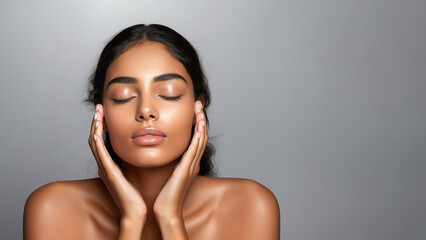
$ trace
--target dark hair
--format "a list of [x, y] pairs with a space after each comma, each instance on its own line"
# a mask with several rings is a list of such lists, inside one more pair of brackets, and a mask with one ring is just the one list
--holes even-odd
[[[88, 96], [85, 101], [95, 105], [99, 103], [102, 104], [103, 94], [103, 89], [105, 81], [106, 72], [111, 63], [122, 54], [129, 49], [133, 47], [141, 44], [147, 41], [153, 41], [161, 43], [165, 45], [172, 56], [182, 63], [188, 72], [193, 82], [193, 88], [195, 99], [204, 101], [204, 106], [206, 121], [208, 126], [208, 117], [206, 111], [210, 104], [210, 91], [197, 53], [193, 46], [182, 36], [172, 29], [162, 25], [154, 24], [149, 25], [139, 24], [127, 28], [118, 33], [105, 47], [101, 54], [96, 68], [89, 79]], [[215, 174], [212, 159], [215, 150], [212, 144], [208, 142], [203, 155], [200, 161], [200, 166], [199, 175], [208, 176], [214, 176]], [[103, 135], [106, 148], [116, 164], [121, 167], [122, 160], [114, 151], [111, 144], [108, 132]]]

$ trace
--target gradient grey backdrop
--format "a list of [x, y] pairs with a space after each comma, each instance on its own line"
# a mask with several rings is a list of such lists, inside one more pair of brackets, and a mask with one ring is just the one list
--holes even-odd
[[281, 239], [295, 240], [426, 239], [426, 1], [330, 0], [258, 1], [0, 1], [0, 87], [1, 125], [0, 143], [1, 239], [21, 239], [23, 207], [27, 196], [36, 188], [51, 181], [87, 178], [96, 176], [96, 166], [86, 141], [93, 110], [80, 103], [85, 96], [85, 83], [104, 44], [119, 30], [137, 23], [160, 23], [172, 27], [192, 42], [200, 54], [212, 88], [211, 133], [217, 147], [216, 163], [221, 177], [238, 177], [254, 179], [270, 188], [279, 200], [281, 211]]

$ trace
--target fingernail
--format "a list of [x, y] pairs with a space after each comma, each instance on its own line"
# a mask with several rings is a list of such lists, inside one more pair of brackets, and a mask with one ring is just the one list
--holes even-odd
[[96, 111], [100, 110], [99, 109], [99, 105], [96, 105]]
[[97, 141], [97, 137], [94, 133], [94, 140]]
[[202, 126], [205, 126], [205, 121], [202, 121]]
[[203, 109], [203, 105], [200, 101], [199, 103], [199, 109], [202, 110]]
[[198, 134], [198, 138], [199, 140], [201, 136], [201, 132], [196, 133]]
[[199, 132], [201, 132], [204, 125], [203, 126], [203, 122], [200, 126], [199, 124], [199, 130], [198, 128]]
[[97, 120], [96, 125], [96, 129], [99, 125], [99, 122]]
[[96, 121], [97, 117], [97, 113], [94, 114], [94, 118]]
[[204, 114], [202, 112], [201, 117], [204, 121]]

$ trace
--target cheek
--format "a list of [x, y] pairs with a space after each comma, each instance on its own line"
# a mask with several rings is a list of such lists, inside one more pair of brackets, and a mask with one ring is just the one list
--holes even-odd
[[164, 118], [161, 120], [169, 122], [165, 125], [169, 126], [167, 130], [168, 132], [168, 139], [170, 143], [170, 147], [174, 149], [174, 150], [179, 156], [185, 152], [191, 139], [191, 132], [194, 115], [193, 107], [190, 104], [184, 108], [176, 109], [172, 111], [169, 111], [162, 116]]
[[132, 132], [142, 126], [140, 122], [135, 121], [133, 114], [124, 110], [115, 109], [110, 111], [105, 107], [105, 120], [107, 124], [107, 128], [114, 151], [124, 160], [136, 166], [146, 166], [163, 165], [178, 158], [187, 150], [192, 137], [192, 131], [194, 115], [194, 107], [192, 101], [187, 101], [172, 106], [169, 104], [158, 104], [154, 107], [158, 110], [159, 118], [151, 123], [153, 126], [166, 133], [168, 139], [156, 147], [148, 148], [136, 147], [130, 139]]
[[104, 116], [108, 133], [110, 137], [112, 144], [115, 139], [121, 139], [126, 136], [126, 134], [128, 130], [125, 126], [129, 126], [130, 121], [127, 116], [126, 114], [118, 112], [110, 113], [106, 107], [105, 110], [105, 116]]

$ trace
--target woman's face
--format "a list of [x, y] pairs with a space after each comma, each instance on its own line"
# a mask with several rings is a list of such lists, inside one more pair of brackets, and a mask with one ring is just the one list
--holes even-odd
[[147, 41], [142, 44], [131, 48], [114, 60], [107, 70], [106, 75], [103, 98], [105, 130], [109, 133], [112, 146], [117, 155], [129, 164], [140, 167], [152, 167], [165, 165], [179, 158], [186, 150], [190, 141], [194, 115], [194, 98], [192, 81], [184, 66], [172, 56], [163, 44], [157, 42]]

